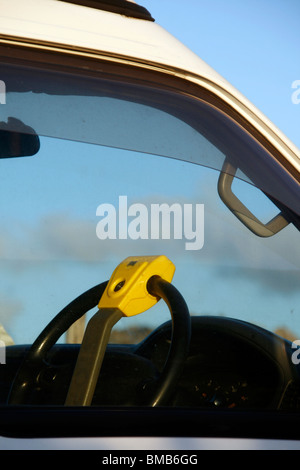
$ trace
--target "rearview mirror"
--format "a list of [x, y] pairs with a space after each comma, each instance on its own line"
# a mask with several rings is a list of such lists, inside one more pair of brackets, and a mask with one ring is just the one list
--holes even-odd
[[9, 158], [35, 155], [39, 151], [40, 145], [39, 137], [33, 129], [25, 124], [21, 121], [10, 116], [7, 123], [3, 122], [0, 122], [0, 158]]

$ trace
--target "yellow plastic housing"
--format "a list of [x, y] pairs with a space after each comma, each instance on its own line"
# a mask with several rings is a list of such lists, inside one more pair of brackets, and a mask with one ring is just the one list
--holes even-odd
[[147, 310], [157, 303], [159, 299], [151, 295], [147, 289], [147, 282], [152, 276], [157, 275], [170, 283], [175, 273], [175, 265], [164, 255], [158, 256], [139, 256], [126, 258], [114, 271], [97, 307], [102, 308], [118, 308], [122, 312], [124, 316], [133, 316], [141, 313]]

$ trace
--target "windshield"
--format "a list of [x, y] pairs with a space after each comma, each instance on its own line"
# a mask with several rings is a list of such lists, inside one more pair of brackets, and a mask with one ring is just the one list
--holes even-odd
[[[1, 141], [0, 177], [1, 211], [0, 253], [1, 302], [0, 321], [6, 332], [6, 343], [31, 344], [49, 321], [70, 301], [89, 288], [108, 279], [119, 262], [131, 255], [166, 255], [177, 266], [173, 282], [186, 299], [191, 315], [214, 315], [242, 319], [295, 338], [300, 338], [299, 307], [300, 255], [299, 248], [299, 185], [286, 174], [268, 151], [225, 112], [201, 98], [123, 79], [69, 74], [29, 67], [2, 66], [0, 78], [6, 84], [6, 102], [1, 107]], [[159, 302], [154, 308], [129, 320], [121, 319], [113, 333], [112, 342], [138, 342], [157, 326], [169, 319], [169, 310]], [[280, 213], [279, 230], [270, 237], [258, 236], [256, 217], [265, 224]], [[240, 211], [232, 206], [232, 191], [250, 212], [248, 226], [236, 216]], [[15, 147], [10, 143], [25, 135], [26, 144]], [[234, 176], [233, 181], [222, 180], [224, 189], [220, 191], [220, 178], [226, 174]], [[60, 341], [75, 341], [69, 331]]]

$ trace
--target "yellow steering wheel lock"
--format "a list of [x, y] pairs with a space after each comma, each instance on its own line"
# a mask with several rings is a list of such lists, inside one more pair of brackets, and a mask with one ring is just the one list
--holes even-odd
[[109, 281], [106, 289], [102, 296], [98, 306], [100, 308], [117, 308], [121, 310], [124, 316], [133, 316], [141, 313], [147, 310], [157, 303], [158, 299], [150, 294], [147, 289], [147, 282], [151, 277], [157, 275], [171, 283], [175, 270], [174, 264], [165, 256], [151, 256], [129, 257], [119, 264], [113, 273]]
[[148, 280], [154, 276], [158, 276], [171, 283], [175, 270], [175, 266], [165, 255], [158, 256], [139, 256], [126, 258], [114, 271], [98, 304], [98, 312], [92, 317], [87, 326], [79, 353], [66, 400], [65, 405], [70, 406], [87, 406], [91, 404], [110, 334], [113, 327], [123, 316], [129, 317], [140, 314], [152, 307], [158, 302], [159, 298], [150, 294], [147, 288]]

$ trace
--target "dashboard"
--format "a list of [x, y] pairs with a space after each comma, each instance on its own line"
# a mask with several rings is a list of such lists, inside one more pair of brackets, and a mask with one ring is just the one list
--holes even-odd
[[[221, 317], [200, 316], [192, 318], [190, 350], [182, 372], [167, 405], [172, 408], [181, 408], [215, 410], [287, 410], [299, 410], [300, 384], [299, 367], [291, 362], [292, 351], [290, 342], [260, 327], [238, 320]], [[167, 322], [154, 331], [138, 345], [109, 344], [105, 356], [93, 399], [92, 406], [109, 407], [113, 406], [128, 407], [143, 406], [147, 403], [144, 391], [146, 383], [155, 382], [165, 364], [170, 346], [172, 334], [172, 323]], [[27, 404], [40, 405], [63, 405], [79, 352], [79, 345], [56, 344], [49, 352], [39, 373]], [[5, 367], [0, 368], [0, 404], [5, 406], [15, 376], [30, 347], [24, 346], [9, 346], [7, 352], [7, 361]]]

